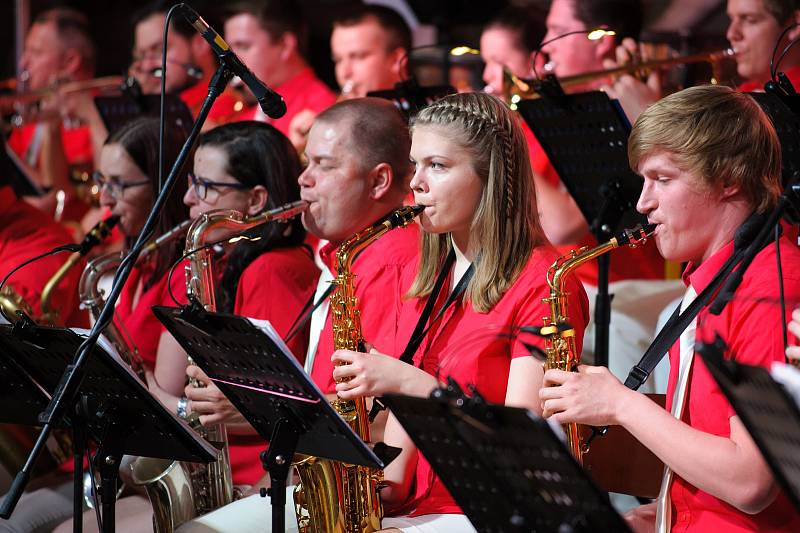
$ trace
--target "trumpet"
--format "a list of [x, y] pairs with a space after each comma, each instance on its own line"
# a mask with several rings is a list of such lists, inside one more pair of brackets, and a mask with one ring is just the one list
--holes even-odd
[[[637, 74], [648, 73], [656, 70], [674, 66], [701, 63], [709, 63], [715, 71], [716, 66], [720, 61], [735, 57], [736, 51], [731, 48], [684, 56], [679, 56], [647, 61], [632, 63], [613, 68], [596, 70], [564, 77], [557, 79], [562, 88], [568, 88], [609, 77], [627, 74]], [[504, 67], [503, 92], [506, 100], [513, 110], [518, 102], [523, 99], [535, 99], [541, 97], [537, 91], [541, 85], [542, 81], [538, 79], [526, 79], [516, 76]], [[715, 73], [711, 83], [716, 83], [717, 74]]]
[[58, 94], [66, 94], [79, 92], [89, 90], [106, 90], [119, 89], [124, 79], [122, 76], [108, 76], [92, 79], [53, 84], [47, 87], [5, 95], [0, 95], [0, 108], [11, 108], [16, 105], [37, 103], [48, 97]]

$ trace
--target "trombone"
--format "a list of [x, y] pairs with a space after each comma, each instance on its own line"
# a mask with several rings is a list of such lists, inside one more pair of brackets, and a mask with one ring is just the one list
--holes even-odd
[[[564, 89], [608, 77], [629, 74], [637, 74], [648, 73], [655, 70], [673, 66], [701, 63], [709, 63], [716, 72], [719, 61], [735, 57], [736, 53], [732, 47], [720, 50], [684, 56], [679, 56], [628, 64], [609, 69], [596, 70], [574, 75], [557, 78], [560, 84]], [[503, 92], [506, 101], [512, 109], [516, 109], [516, 104], [523, 99], [535, 99], [540, 97], [537, 89], [541, 82], [537, 79], [524, 79], [516, 76], [504, 67]], [[715, 71], [711, 82], [716, 83], [718, 75]]]
[[[100, 90], [119, 89], [124, 78], [120, 76], [108, 76], [86, 80], [74, 81], [54, 84], [44, 88], [20, 92], [13, 94], [0, 95], [0, 109], [12, 108], [16, 105], [20, 105], [37, 103], [48, 97], [61, 93], [71, 93], [89, 90]], [[15, 82], [14, 84], [9, 83], [9, 86], [18, 86]], [[13, 80], [5, 80], [10, 83]]]

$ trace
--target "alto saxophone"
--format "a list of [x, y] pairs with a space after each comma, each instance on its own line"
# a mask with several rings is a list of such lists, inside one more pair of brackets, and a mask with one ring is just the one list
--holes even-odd
[[[207, 465], [148, 458], [138, 458], [132, 466], [134, 482], [145, 487], [153, 509], [153, 520], [155, 533], [170, 533], [187, 521], [230, 503], [235, 499], [229, 455], [227, 433], [223, 424], [204, 428], [196, 415], [190, 415], [188, 421], [192, 427], [219, 450], [217, 460]], [[187, 270], [187, 295], [191, 303], [202, 306], [206, 311], [216, 311], [213, 264], [214, 252], [210, 248], [211, 244], [228, 239], [259, 225], [296, 216], [307, 208], [307, 202], [297, 201], [255, 216], [246, 216], [235, 210], [214, 210], [201, 215], [191, 224], [187, 233], [185, 249], [189, 259]]]
[[[549, 287], [549, 296], [541, 301], [549, 306], [550, 316], [544, 318], [544, 326], [540, 331], [545, 336], [545, 370], [556, 369], [576, 372], [580, 357], [575, 344], [575, 329], [558, 327], [569, 322], [569, 312], [567, 302], [568, 293], [565, 287], [567, 276], [578, 267], [618, 247], [627, 245], [634, 249], [644, 244], [656, 225], [648, 224], [643, 227], [639, 225], [631, 229], [626, 229], [608, 241], [593, 248], [584, 247], [578, 250], [574, 250], [559, 258], [548, 268], [547, 283]], [[582, 463], [583, 454], [586, 450], [582, 442], [577, 423], [568, 423], [563, 426], [566, 435], [567, 445], [575, 458]]]
[[[383, 479], [382, 471], [357, 465], [349, 465], [315, 457], [307, 457], [295, 464], [301, 480], [295, 491], [295, 507], [300, 533], [370, 533], [381, 529], [383, 510], [377, 486]], [[335, 349], [363, 350], [363, 339], [351, 265], [356, 255], [367, 246], [392, 229], [407, 226], [425, 207], [419, 206], [400, 208], [370, 227], [354, 235], [340, 246], [336, 256], [336, 277], [332, 282], [337, 288], [330, 296]], [[331, 403], [334, 409], [364, 442], [370, 443], [370, 431], [365, 399], [347, 400], [338, 398]]]
[[[125, 257], [125, 252], [114, 252], [97, 257], [89, 262], [83, 272], [79, 282], [79, 294], [82, 307], [89, 309], [95, 321], [104, 307], [105, 293], [99, 286], [101, 280], [106, 276], [115, 272]], [[147, 383], [142, 359], [133, 340], [112, 319], [102, 333], [114, 346], [121, 357], [139, 377], [143, 383]], [[184, 236], [191, 221], [187, 220], [183, 222], [147, 244], [143, 249], [137, 261], [138, 264], [147, 259], [151, 254], [162, 246]]]

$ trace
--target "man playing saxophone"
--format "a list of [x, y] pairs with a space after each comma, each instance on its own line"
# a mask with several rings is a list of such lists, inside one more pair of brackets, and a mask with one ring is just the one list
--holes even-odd
[[[410, 140], [404, 118], [389, 101], [363, 97], [338, 103], [319, 115], [310, 132], [306, 152], [309, 165], [299, 178], [301, 198], [309, 202], [309, 208], [303, 215], [303, 225], [316, 237], [330, 241], [319, 253], [324, 268], [317, 285], [314, 302], [324, 302], [311, 313], [309, 338], [305, 367], [321, 390], [332, 395], [335, 391], [332, 356], [334, 343], [332, 317], [325, 297], [333, 275], [333, 263], [339, 244], [401, 206], [407, 194], [410, 171], [408, 156]], [[418, 251], [418, 234], [415, 226], [391, 231], [367, 247], [356, 257], [352, 267], [364, 339], [382, 351], [395, 354], [410, 334], [398, 327], [402, 302], [400, 280], [407, 278]], [[185, 525], [178, 531], [263, 531], [270, 524], [268, 507], [259, 496], [251, 496]], [[204, 423], [237, 421], [241, 418], [213, 385], [202, 389], [186, 389], [190, 409], [197, 411]], [[296, 531], [296, 520], [291, 506], [287, 506], [287, 531]], [[197, 367], [189, 367], [190, 376], [207, 379]], [[381, 428], [374, 428], [373, 440], [381, 440]]]
[[[642, 395], [625, 387], [603, 367], [581, 367], [579, 374], [548, 370], [540, 394], [545, 415], [560, 423], [575, 422], [597, 426], [621, 425], [665, 463], [666, 469], [659, 501], [635, 509], [627, 518], [638, 531], [798, 531], [800, 517], [780, 491], [756, 446], [694, 350], [695, 341], [711, 342], [718, 333], [729, 347], [727, 356], [746, 364], [765, 366], [784, 359], [775, 245], [769, 245], [755, 257], [734, 297], [717, 317], [705, 307], [670, 350], [670, 372], [666, 411]], [[771, 211], [780, 192], [780, 144], [768, 117], [750, 97], [721, 86], [697, 86], [669, 96], [647, 109], [636, 121], [629, 142], [630, 165], [645, 179], [637, 209], [657, 226], [654, 239], [661, 254], [667, 259], [689, 263], [682, 278], [688, 287], [682, 308], [703, 291], [734, 250], [734, 234], [751, 215]], [[782, 236], [780, 249], [786, 302], [800, 299], [800, 251]]]

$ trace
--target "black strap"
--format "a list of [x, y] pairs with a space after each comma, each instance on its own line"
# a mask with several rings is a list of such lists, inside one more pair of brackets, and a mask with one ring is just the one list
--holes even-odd
[[[431, 328], [443, 315], [445, 311], [461, 297], [474, 274], [474, 264], [470, 265], [467, 271], [463, 274], [434, 318], [429, 320], [442, 289], [455, 261], [455, 251], [451, 250], [444, 262], [430, 294], [407, 345], [399, 359], [406, 364], [413, 364], [413, 357], [425, 336]], [[369, 422], [373, 421], [379, 412], [386, 409], [381, 397], [375, 397], [369, 413]]]
[[472, 264], [462, 276], [435, 317], [429, 321], [431, 315], [446, 280], [455, 261], [455, 252], [451, 250], [447, 257], [437, 278], [424, 308], [420, 316], [413, 332], [399, 360], [407, 364], [412, 364], [414, 355], [425, 336], [430, 329], [443, 315], [446, 310], [460, 298], [474, 274], [474, 268]]
[[335, 284], [330, 284], [318, 300], [314, 303], [315, 290], [304, 305], [285, 339], [285, 342], [290, 341], [302, 328], [311, 318], [313, 313], [330, 295], [335, 288]]

